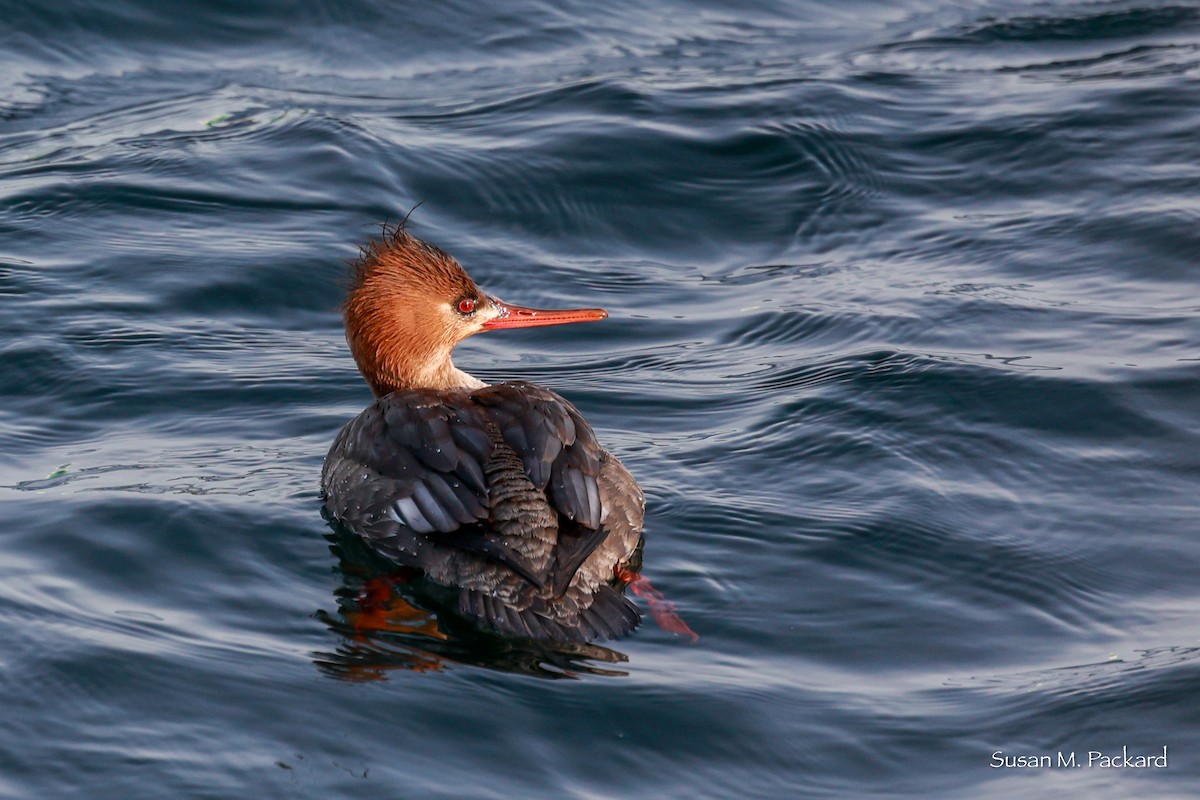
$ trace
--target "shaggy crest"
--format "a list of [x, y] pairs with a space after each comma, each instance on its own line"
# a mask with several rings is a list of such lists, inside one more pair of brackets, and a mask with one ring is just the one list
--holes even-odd
[[353, 266], [351, 284], [344, 307], [347, 341], [365, 379], [378, 397], [401, 388], [438, 385], [447, 388], [468, 378], [453, 368], [449, 355], [456, 343], [472, 332], [455, 325], [453, 307], [466, 297], [482, 306], [487, 299], [456, 260], [443, 251], [408, 234], [402, 222], [393, 226], [384, 225], [382, 238], [372, 240], [360, 249], [360, 254]]
[[410, 280], [433, 281], [437, 284], [466, 292], [471, 291], [478, 293], [478, 289], [455, 259], [436, 246], [416, 238], [406, 231], [406, 218], [394, 224], [382, 223], [380, 238], [373, 238], [359, 248], [359, 256], [351, 263], [351, 278], [347, 303], [373, 274], [386, 274], [402, 280], [410, 273]]

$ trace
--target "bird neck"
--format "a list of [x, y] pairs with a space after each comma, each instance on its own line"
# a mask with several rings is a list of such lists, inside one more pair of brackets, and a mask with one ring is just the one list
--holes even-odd
[[380, 397], [398, 390], [423, 389], [442, 391], [457, 389], [475, 389], [487, 386], [484, 382], [455, 366], [449, 351], [417, 354], [400, 347], [389, 347], [386, 341], [379, 345], [372, 346], [368, 341], [356, 340], [348, 336], [353, 354], [363, 376], [375, 395]]
[[352, 319], [348, 314], [347, 341], [361, 373], [375, 395], [380, 397], [398, 390], [417, 389], [448, 390], [464, 388], [471, 389], [482, 388], [485, 383], [455, 366], [451, 356], [452, 344], [416, 335], [407, 335], [381, 323], [378, 316], [368, 317], [366, 321]]

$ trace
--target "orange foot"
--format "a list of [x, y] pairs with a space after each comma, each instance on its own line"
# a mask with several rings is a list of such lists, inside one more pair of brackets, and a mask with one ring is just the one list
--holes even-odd
[[660, 628], [679, 635], [688, 637], [691, 643], [696, 643], [700, 638], [678, 615], [675, 604], [668, 600], [659, 590], [655, 589], [645, 577], [631, 570], [617, 566], [615, 570], [615, 577], [626, 584], [634, 594], [646, 600], [651, 614]]
[[359, 612], [345, 614], [359, 638], [365, 638], [372, 632], [416, 633], [444, 640], [448, 637], [438, 629], [435, 615], [414, 606], [394, 591], [394, 585], [408, 581], [412, 576], [404, 573], [373, 578], [365, 582], [358, 596]]

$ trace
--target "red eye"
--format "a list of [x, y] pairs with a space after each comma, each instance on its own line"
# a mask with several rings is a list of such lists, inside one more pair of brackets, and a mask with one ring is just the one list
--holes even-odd
[[474, 312], [476, 308], [476, 300], [473, 298], [467, 297], [460, 300], [458, 304], [458, 309], [461, 314], [470, 314]]

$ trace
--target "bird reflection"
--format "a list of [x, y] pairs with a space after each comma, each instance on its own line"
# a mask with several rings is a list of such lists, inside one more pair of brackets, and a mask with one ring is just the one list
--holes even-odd
[[[629, 661], [625, 653], [591, 643], [517, 639], [486, 632], [454, 613], [456, 595], [426, 579], [418, 570], [401, 567], [371, 551], [359, 537], [333, 522], [327, 538], [343, 583], [335, 592], [337, 610], [317, 612], [317, 616], [340, 639], [333, 652], [315, 652], [312, 660], [323, 673], [338, 679], [361, 682], [386, 680], [392, 670], [433, 672], [462, 664], [550, 679], [567, 679], [585, 675], [620, 677], [628, 673], [611, 667]], [[640, 567], [640, 544], [632, 567]]]

